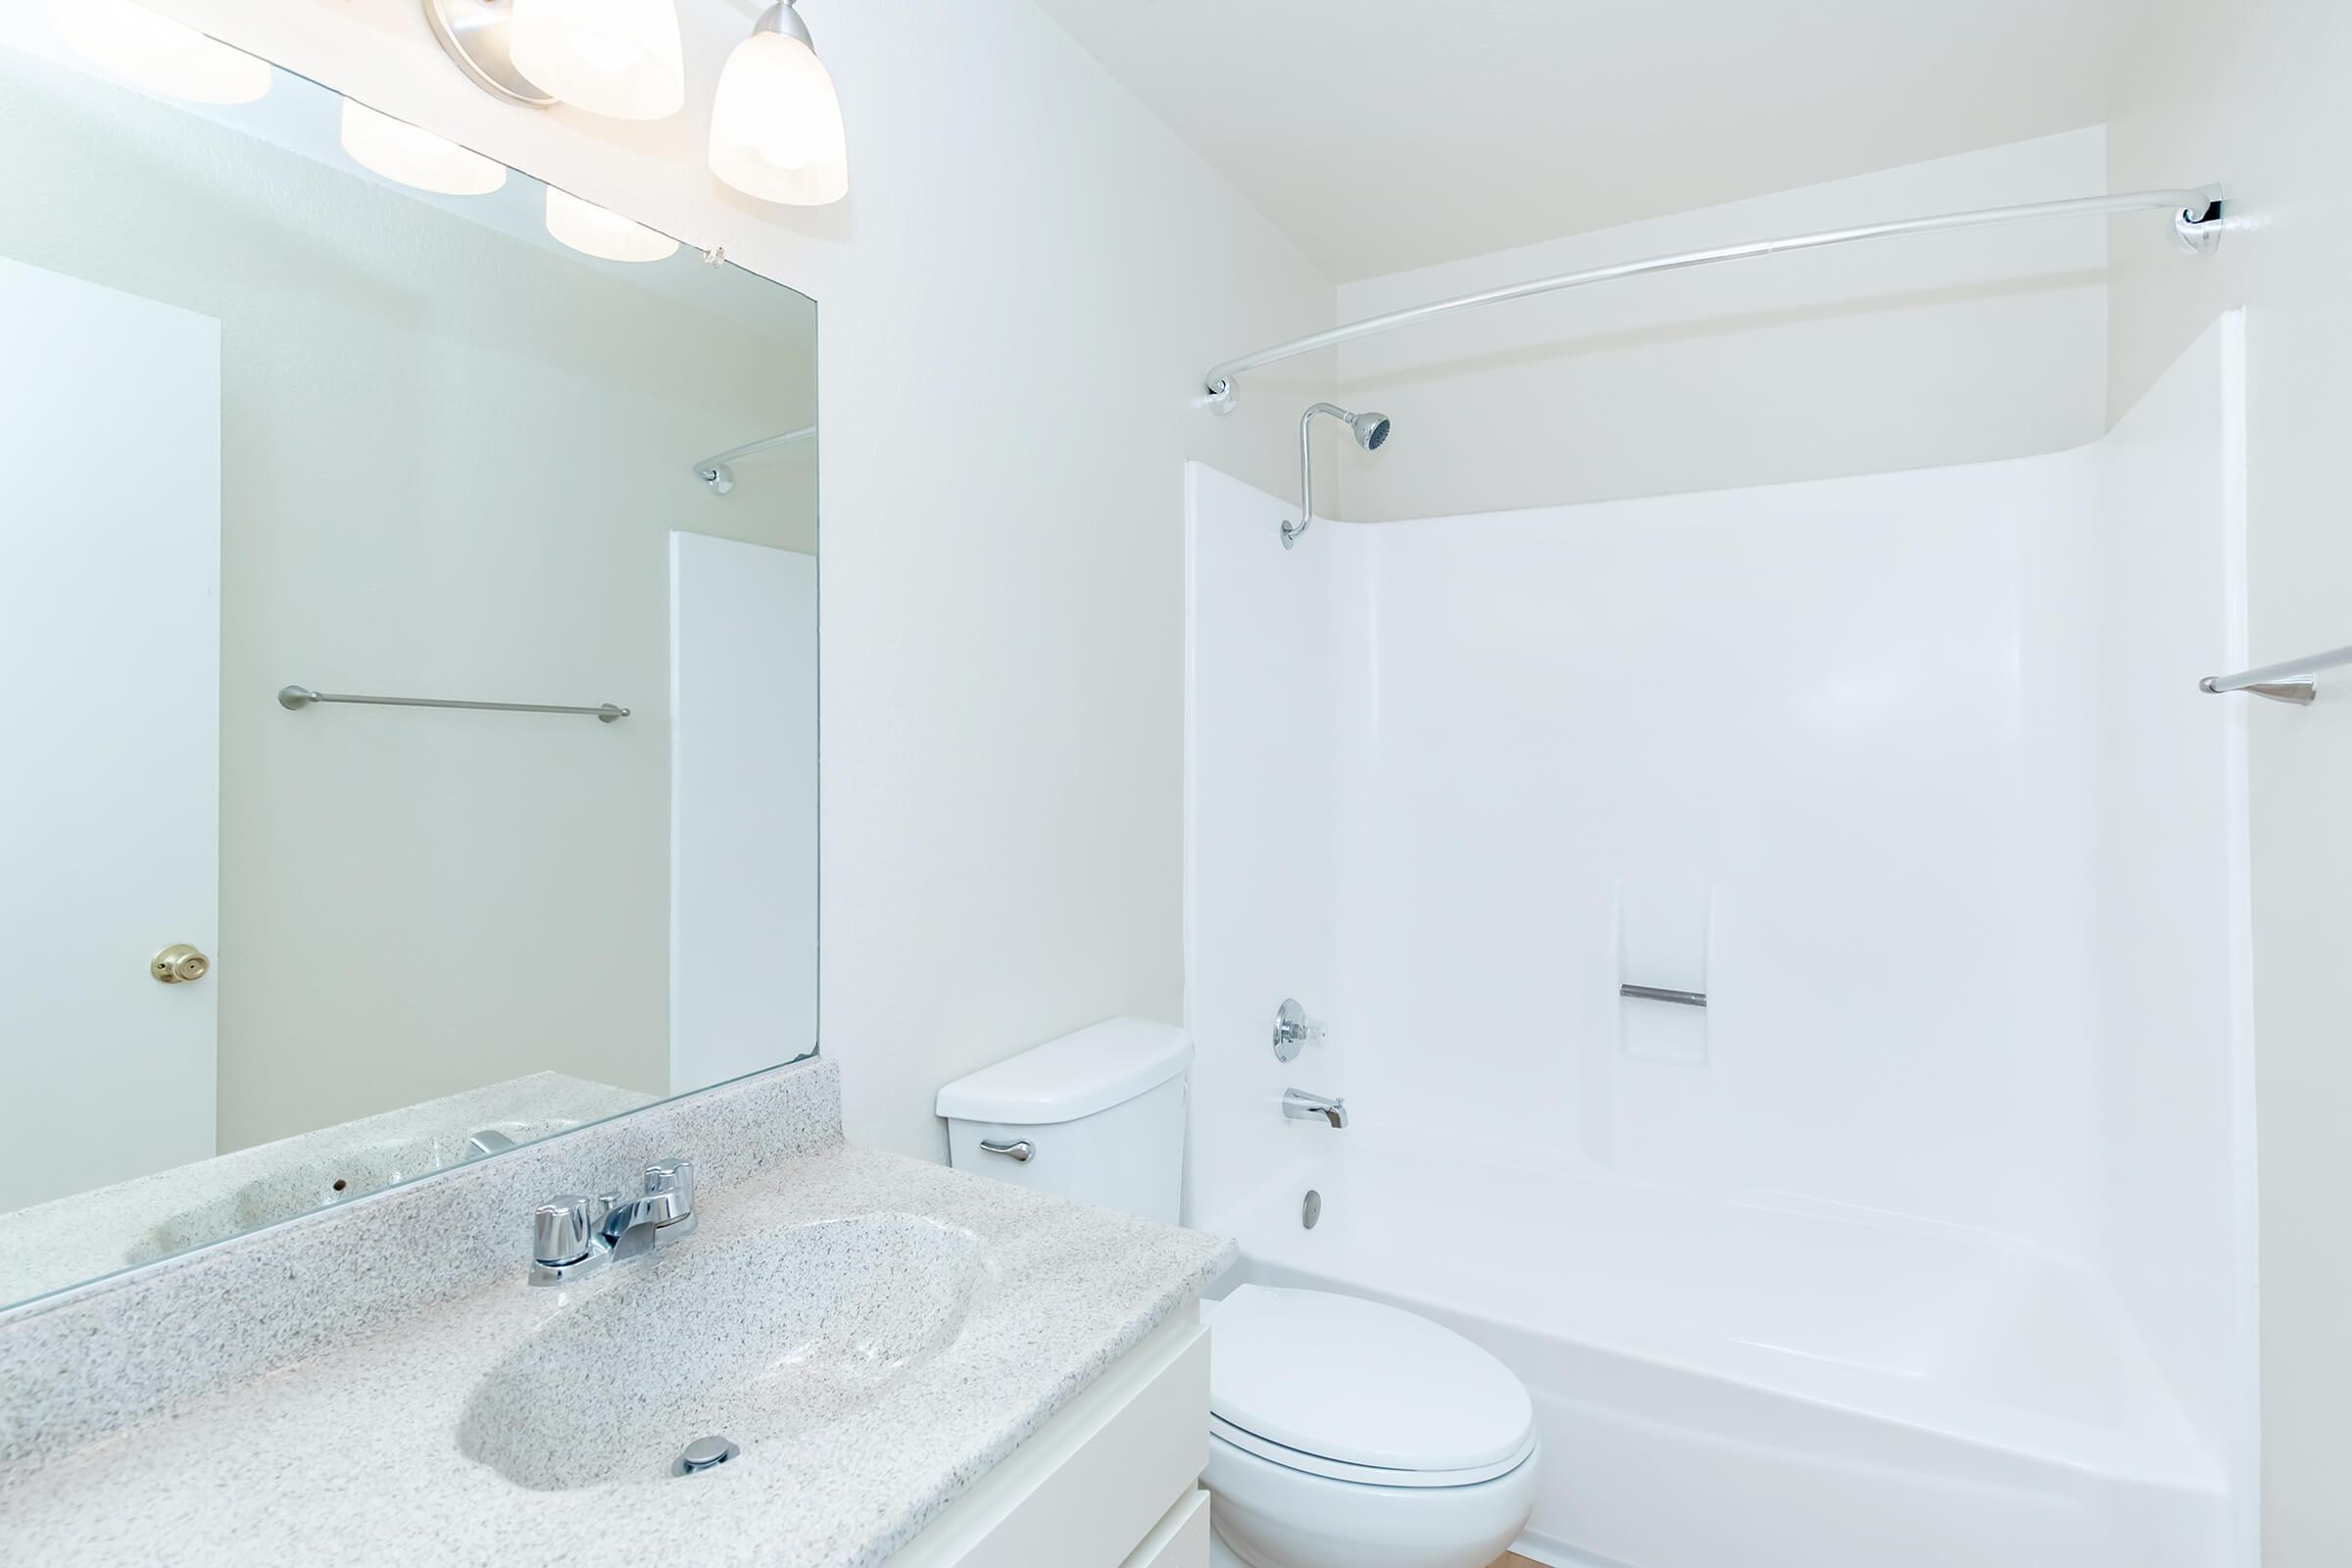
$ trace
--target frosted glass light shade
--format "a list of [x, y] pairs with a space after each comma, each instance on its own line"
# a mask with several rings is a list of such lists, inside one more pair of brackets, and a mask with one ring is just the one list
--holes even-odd
[[341, 107], [340, 141], [344, 151], [356, 162], [381, 175], [418, 189], [450, 195], [478, 195], [493, 192], [504, 186], [508, 172], [504, 165], [424, 130], [346, 98]]
[[126, 0], [57, 0], [51, 22], [62, 41], [111, 74], [149, 91], [189, 101], [226, 105], [249, 103], [262, 98], [270, 89], [272, 70], [267, 62], [234, 49], [178, 23]]
[[638, 263], [661, 261], [677, 252], [678, 241], [552, 186], [546, 191], [546, 225], [550, 234], [564, 244], [587, 255], [615, 262]]
[[710, 157], [712, 172], [735, 189], [767, 201], [806, 206], [823, 205], [842, 199], [848, 188], [845, 131], [839, 102], [829, 73], [812, 50], [797, 36], [760, 30], [736, 45], [723, 70], [713, 100]]
[[674, 0], [514, 0], [509, 32], [510, 51], [514, 68], [545, 92], [585, 112], [620, 120], [655, 121], [674, 115], [684, 104], [685, 88], [680, 26]]

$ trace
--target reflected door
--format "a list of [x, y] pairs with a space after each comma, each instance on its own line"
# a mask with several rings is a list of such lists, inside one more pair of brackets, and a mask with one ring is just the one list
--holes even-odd
[[211, 318], [0, 260], [0, 668], [7, 672], [0, 784], [0, 947], [8, 979], [1, 985], [0, 1211], [211, 1156], [215, 1151], [217, 978], [161, 984], [150, 967], [161, 951], [181, 943], [213, 957], [218, 924], [220, 411], [220, 326]]

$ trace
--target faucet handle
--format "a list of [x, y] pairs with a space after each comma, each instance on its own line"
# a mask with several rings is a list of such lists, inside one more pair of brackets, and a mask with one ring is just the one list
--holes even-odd
[[540, 1205], [533, 1213], [533, 1263], [548, 1267], [562, 1267], [577, 1263], [589, 1255], [592, 1236], [591, 1200], [583, 1195], [559, 1195]]
[[648, 1198], [661, 1200], [659, 1224], [667, 1225], [690, 1218], [694, 1211], [694, 1165], [690, 1156], [666, 1155], [650, 1162], [644, 1171], [644, 1191]]

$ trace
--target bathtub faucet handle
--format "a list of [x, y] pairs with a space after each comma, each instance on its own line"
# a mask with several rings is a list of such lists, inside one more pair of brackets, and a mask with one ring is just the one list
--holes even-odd
[[1322, 1043], [1328, 1029], [1322, 1021], [1309, 1017], [1296, 999], [1286, 998], [1278, 1008], [1272, 1033], [1273, 1052], [1279, 1061], [1287, 1063], [1297, 1058], [1305, 1045]]

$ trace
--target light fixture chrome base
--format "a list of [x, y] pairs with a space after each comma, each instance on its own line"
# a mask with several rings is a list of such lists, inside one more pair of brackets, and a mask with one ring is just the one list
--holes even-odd
[[2175, 216], [2176, 240], [2183, 250], [2192, 254], [2209, 255], [2219, 249], [2225, 224], [2225, 206], [2222, 187], [2216, 184], [2198, 188], [2197, 194], [2206, 199], [2203, 208], [2185, 208]]
[[804, 20], [797, 11], [797, 0], [776, 0], [759, 18], [753, 29], [755, 33], [774, 33], [796, 39], [815, 53], [814, 40]]
[[535, 109], [549, 109], [559, 101], [524, 75], [514, 65], [510, 50], [511, 0], [422, 0], [423, 9], [437, 40], [470, 81], [501, 101]]

